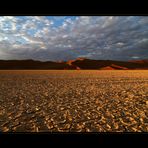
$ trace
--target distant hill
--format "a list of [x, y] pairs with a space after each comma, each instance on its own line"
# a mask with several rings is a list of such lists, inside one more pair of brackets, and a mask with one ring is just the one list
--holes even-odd
[[44, 62], [32, 60], [0, 60], [0, 69], [3, 70], [8, 70], [27, 69], [31, 69], [48, 70], [53, 69], [57, 70], [72, 69], [78, 69], [76, 70], [83, 69], [81, 70], [86, 69], [105, 70], [119, 70], [138, 69], [148, 69], [148, 60], [144, 60], [126, 61], [122, 61], [104, 60], [95, 60], [82, 58], [78, 58], [78, 59], [66, 61], [67, 62], [61, 62], [63, 61], [57, 62], [50, 61]]
[[143, 63], [148, 63], [148, 60], [132, 60], [128, 62], [136, 63], [140, 63], [145, 64]]
[[44, 62], [31, 60], [0, 60], [0, 69], [66, 69], [64, 68], [69, 69], [70, 66], [67, 64], [63, 62], [62, 63], [49, 61], [48, 62]]
[[[79, 59], [73, 60], [70, 61], [70, 65], [73, 65], [80, 68], [81, 69], [124, 69], [122, 70], [129, 69], [148, 69], [148, 60], [141, 60], [143, 62], [139, 62], [140, 60], [137, 62], [133, 61], [121, 61], [105, 60], [100, 60], [84, 59], [86, 58], [82, 59], [83, 58]], [[69, 64], [69, 60], [67, 63]]]

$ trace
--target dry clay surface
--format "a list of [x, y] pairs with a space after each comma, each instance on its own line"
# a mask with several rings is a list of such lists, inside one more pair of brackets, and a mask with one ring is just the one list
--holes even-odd
[[22, 70], [18, 71], [12, 70], [14, 71], [0, 71], [0, 131], [3, 132], [148, 132], [148, 70], [108, 70], [56, 70], [47, 70], [37, 71], [39, 70], [32, 71]]

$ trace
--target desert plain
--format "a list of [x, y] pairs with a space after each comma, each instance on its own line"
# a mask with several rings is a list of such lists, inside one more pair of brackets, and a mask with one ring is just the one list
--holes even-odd
[[148, 132], [148, 70], [1, 70], [0, 73], [0, 132]]

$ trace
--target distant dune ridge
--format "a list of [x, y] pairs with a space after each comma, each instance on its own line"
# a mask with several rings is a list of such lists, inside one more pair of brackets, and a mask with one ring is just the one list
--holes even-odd
[[78, 59], [66, 61], [54, 62], [50, 61], [44, 62], [32, 60], [0, 60], [0, 69], [2, 70], [17, 69], [35, 69], [48, 70], [53, 69], [62, 70], [75, 69], [79, 70], [82, 69], [101, 70], [119, 70], [138, 69], [148, 69], [148, 60], [140, 60], [126, 61], [122, 61], [104, 60], [95, 60], [83, 58], [78, 58]]

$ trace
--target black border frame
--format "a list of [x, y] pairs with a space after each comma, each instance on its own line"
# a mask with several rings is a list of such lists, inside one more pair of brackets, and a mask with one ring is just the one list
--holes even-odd
[[[40, 1], [35, 1], [30, 2], [24, 1], [17, 1], [19, 2], [10, 1], [2, 2], [0, 10], [1, 16], [21, 16], [19, 15], [25, 16], [34, 15], [38, 16], [42, 15], [42, 16], [46, 15], [57, 16], [71, 15], [80, 16], [91, 16], [95, 15], [104, 16], [128, 16], [126, 15], [138, 16], [142, 15], [143, 16], [148, 15], [148, 10], [146, 1], [132, 1], [134, 2], [128, 1], [129, 2], [123, 1], [113, 1], [115, 2], [109, 0], [105, 1], [92, 1], [88, 0], [82, 1], [83, 0], [75, 1], [61, 1], [59, 0], [55, 1], [51, 1], [47, 0]], [[70, 147], [75, 146], [92, 146], [116, 146], [120, 147], [123, 146], [136, 146], [134, 145], [144, 146], [148, 145], [148, 133], [126, 133], [121, 133], [0, 133], [0, 146], [20, 146], [18, 147], [27, 146], [59, 146], [66, 146]]]

